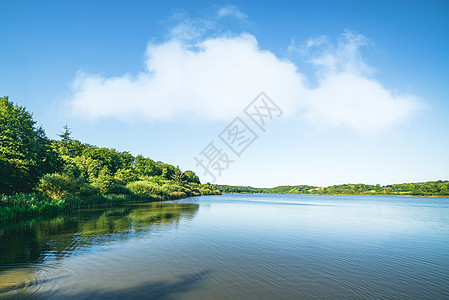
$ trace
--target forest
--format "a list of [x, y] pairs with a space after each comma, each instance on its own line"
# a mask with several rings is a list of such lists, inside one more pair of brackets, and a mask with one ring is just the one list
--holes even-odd
[[449, 196], [449, 181], [444, 181], [440, 180], [425, 182], [396, 184], [386, 185], [350, 184], [335, 185], [326, 187], [319, 187], [306, 185], [288, 186], [279, 186], [271, 188], [257, 188], [246, 186], [215, 185], [215, 188], [224, 193], [257, 193], [280, 194], [306, 194], [329, 195], [358, 195], [413, 196]]
[[12, 221], [33, 216], [51, 214], [87, 207], [111, 206], [122, 203], [155, 201], [179, 199], [192, 196], [221, 194], [210, 184], [201, 184], [198, 176], [191, 170], [183, 171], [178, 167], [139, 155], [134, 156], [129, 153], [88, 144], [72, 138], [70, 128], [66, 125], [56, 141], [47, 137], [43, 128], [37, 126], [32, 114], [23, 107], [13, 103], [6, 97], [0, 97], [0, 222]]

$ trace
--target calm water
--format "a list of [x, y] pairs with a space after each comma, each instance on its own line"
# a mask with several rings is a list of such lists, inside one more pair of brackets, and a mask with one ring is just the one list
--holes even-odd
[[67, 216], [48, 219], [35, 219], [11, 226], [0, 227], [0, 298], [16, 297], [30, 299], [124, 299], [350, 299], [449, 299], [449, 198], [368, 197], [346, 196], [266, 195], [224, 195], [199, 197], [170, 202], [132, 205], [104, 210], [90, 210]]

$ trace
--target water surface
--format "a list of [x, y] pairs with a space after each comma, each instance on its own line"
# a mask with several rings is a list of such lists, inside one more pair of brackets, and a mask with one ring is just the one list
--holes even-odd
[[449, 299], [449, 198], [290, 195], [224, 195], [220, 196], [204, 196], [169, 202], [127, 205], [123, 207], [82, 211], [68, 216], [31, 220], [12, 225], [0, 227], [0, 298], [16, 297], [30, 299], [116, 299], [131, 298], [154, 299], [394, 299]]

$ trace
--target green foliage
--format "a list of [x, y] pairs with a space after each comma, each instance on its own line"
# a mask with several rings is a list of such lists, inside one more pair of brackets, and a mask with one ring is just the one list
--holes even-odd
[[135, 172], [140, 176], [146, 176], [150, 177], [157, 176], [162, 174], [162, 170], [156, 166], [155, 162], [152, 160], [148, 158], [143, 157], [142, 155], [139, 155], [135, 157], [133, 165]]
[[206, 188], [210, 190], [217, 189], [224, 193], [262, 193], [266, 192], [265, 189], [256, 188], [248, 186], [236, 186], [222, 185], [218, 185], [204, 184], [203, 186]]
[[44, 131], [41, 127], [37, 127], [31, 113], [27, 112], [25, 108], [14, 104], [8, 100], [7, 96], [0, 98], [0, 193], [11, 194], [21, 192], [31, 192], [41, 176], [48, 173], [52, 173], [60, 169], [61, 165], [56, 152], [52, 149], [50, 141], [46, 136]]
[[62, 200], [34, 194], [16, 194], [18, 195], [6, 196], [7, 195], [0, 196], [0, 223], [3, 222], [42, 215], [64, 211], [67, 209], [67, 204]]
[[71, 165], [78, 170], [81, 174], [81, 175], [87, 179], [89, 183], [93, 183], [98, 176], [103, 167], [102, 163], [99, 161], [83, 155], [82, 155], [71, 158], [72, 157], [66, 157], [66, 163]]
[[152, 177], [148, 176], [141, 176], [139, 177], [140, 181], [145, 181], [154, 183], [161, 186], [168, 182], [170, 182], [161, 176], [156, 176]]
[[[272, 188], [257, 188], [242, 186], [215, 185], [215, 187], [224, 193], [261, 193], [284, 194], [309, 194], [332, 195], [400, 195], [423, 196], [449, 196], [449, 181], [443, 181], [436, 181], [417, 183], [409, 183], [388, 185], [382, 186], [378, 184], [377, 185], [357, 184], [346, 184], [323, 187], [318, 187], [306, 185], [290, 186], [280, 186]], [[213, 188], [209, 185], [203, 185], [209, 189]]]
[[67, 126], [69, 125], [66, 125], [63, 127], [64, 131], [58, 136], [61, 138], [61, 142], [64, 143], [68, 143], [72, 141], [72, 138], [70, 136], [72, 132], [71, 132], [69, 127]]
[[161, 177], [165, 179], [169, 180], [173, 179], [173, 176], [176, 176], [176, 172], [174, 167], [170, 165], [166, 164], [161, 164], [158, 162], [156, 166], [162, 171]]
[[306, 185], [299, 185], [297, 186], [280, 186], [272, 188], [267, 189], [266, 192], [268, 193], [279, 194], [307, 194], [311, 192], [312, 190], [316, 188], [317, 187]]
[[218, 190], [202, 189], [201, 190], [201, 195], [221, 195], [221, 192]]
[[396, 184], [383, 186], [377, 185], [355, 184], [348, 184], [338, 185], [322, 188], [318, 188], [312, 191], [313, 193], [320, 194], [351, 194], [358, 195], [402, 195], [425, 196], [447, 196], [447, 190], [449, 187], [449, 181], [432, 181], [434, 182], [414, 183]]
[[93, 159], [99, 162], [103, 166], [107, 168], [112, 174], [116, 173], [119, 169], [123, 169], [131, 166], [134, 160], [133, 156], [127, 152], [119, 152], [114, 149], [103, 148], [99, 148], [91, 146], [89, 146], [84, 149], [83, 154], [84, 157]]
[[114, 178], [111, 173], [107, 167], [103, 167], [99, 172], [97, 177], [92, 180], [92, 185], [99, 188], [102, 193], [106, 193], [108, 190], [115, 182]]
[[83, 197], [99, 195], [101, 193], [100, 188], [96, 187], [86, 183], [80, 187], [80, 189], [78, 193], [79, 196], [85, 196]]
[[138, 181], [138, 176], [135, 170], [131, 169], [119, 169], [114, 175], [115, 180], [125, 185], [131, 182]]
[[72, 158], [74, 157], [81, 156], [83, 152], [87, 145], [83, 144], [79, 141], [75, 140], [73, 140], [69, 137], [65, 137], [66, 140], [56, 141], [52, 141], [52, 148], [65, 160], [68, 158]]
[[177, 168], [175, 168], [172, 175], [171, 174], [171, 179], [177, 184], [182, 184], [185, 178], [184, 175], [179, 168], [178, 166]]
[[75, 179], [68, 174], [65, 173], [63, 174], [54, 173], [45, 175], [41, 178], [38, 184], [36, 189], [40, 194], [45, 195], [49, 197], [56, 198], [62, 198], [68, 195], [73, 195], [78, 194], [81, 188], [84, 184], [83, 179]]
[[174, 182], [170, 182], [168, 183], [163, 185], [162, 188], [163, 192], [166, 194], [170, 194], [179, 195], [184, 194], [184, 198], [188, 196], [193, 196], [194, 194], [191, 188], [192, 187], [187, 187], [173, 183]]
[[128, 184], [126, 187], [130, 189], [133, 193], [137, 194], [158, 195], [162, 195], [164, 192], [161, 186], [158, 185], [154, 183], [146, 181], [136, 181], [138, 182], [133, 182]]
[[188, 194], [184, 192], [180, 192], [174, 191], [176, 192], [172, 192], [167, 195], [169, 196], [165, 198], [168, 200], [173, 200], [186, 198], [188, 195]]
[[192, 171], [190, 170], [188, 170], [183, 173], [184, 177], [187, 182], [192, 183], [200, 184], [200, 180], [198, 176]]
[[118, 194], [129, 195], [133, 195], [133, 192], [128, 188], [127, 187], [120, 184], [114, 184], [107, 190], [106, 194], [115, 194], [120, 195]]

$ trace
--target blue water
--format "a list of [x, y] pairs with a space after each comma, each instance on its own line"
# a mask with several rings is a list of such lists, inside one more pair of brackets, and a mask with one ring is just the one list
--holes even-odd
[[44, 220], [33, 220], [0, 229], [0, 296], [52, 299], [120, 299], [124, 297], [147, 299], [449, 299], [449, 198], [292, 195], [224, 195], [198, 197], [164, 203], [131, 205], [120, 208], [84, 211], [68, 216]]

